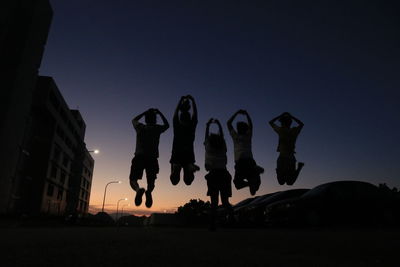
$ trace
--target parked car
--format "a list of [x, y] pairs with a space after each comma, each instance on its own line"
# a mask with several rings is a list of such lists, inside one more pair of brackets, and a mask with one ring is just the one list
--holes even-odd
[[313, 226], [320, 225], [357, 224], [365, 225], [394, 223], [398, 219], [399, 211], [399, 199], [396, 197], [383, 191], [376, 186], [366, 182], [356, 181], [337, 181], [319, 185], [301, 196], [279, 201], [266, 206], [265, 211], [265, 222], [271, 225], [309, 225]]
[[[232, 226], [230, 225], [236, 224], [236, 218], [232, 218], [232, 214], [229, 213], [223, 206], [224, 205], [220, 205], [217, 210], [217, 221], [219, 225], [228, 226]], [[251, 202], [259, 197], [260, 196], [255, 196], [257, 197], [253, 197], [245, 199], [232, 206], [233, 212], [235, 213], [247, 205]]]
[[253, 197], [245, 199], [241, 201], [234, 205], [233, 204], [233, 208], [235, 211], [243, 207], [244, 206], [245, 206], [251, 202], [259, 197], [260, 196], [255, 196], [257, 197]]
[[292, 189], [290, 190], [282, 191], [274, 193], [258, 199], [252, 202], [248, 205], [246, 207], [241, 214], [243, 220], [247, 220], [250, 224], [255, 225], [263, 225], [265, 221], [265, 207], [275, 202], [284, 200], [289, 198], [298, 197], [310, 190], [308, 189]]
[[242, 205], [235, 206], [234, 209], [234, 216], [235, 220], [238, 225], [245, 226], [251, 222], [248, 219], [247, 208], [253, 204], [263, 200], [270, 197], [276, 193], [270, 193], [264, 195], [258, 196], [250, 199], [246, 199], [246, 200], [250, 200], [243, 203], [239, 203]]
[[264, 215], [264, 208], [268, 205], [277, 201], [301, 195], [308, 191], [310, 189], [291, 189], [293, 190], [281, 191], [272, 193], [257, 197], [257, 198], [235, 211], [235, 217], [238, 223], [248, 225], [263, 225], [265, 220]]

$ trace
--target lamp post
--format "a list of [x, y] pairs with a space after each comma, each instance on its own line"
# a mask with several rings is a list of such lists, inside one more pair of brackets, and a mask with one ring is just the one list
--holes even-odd
[[124, 199], [119, 199], [117, 203], [117, 207], [116, 218], [116, 222], [118, 218], [118, 214], [119, 202], [125, 200], [125, 201], [129, 199], [126, 198], [122, 198]]
[[118, 183], [118, 184], [122, 182], [120, 181], [112, 181], [108, 183], [107, 183], [105, 187], [103, 199], [102, 210], [103, 213], [104, 211], [104, 207], [105, 203], [106, 193], [108, 185], [114, 183]]
[[88, 150], [89, 153], [99, 154], [97, 153], [101, 152], [97, 149], [93, 150]]
[[130, 206], [130, 204], [126, 204], [122, 206], [121, 211], [121, 215], [123, 216], [124, 207], [126, 206]]

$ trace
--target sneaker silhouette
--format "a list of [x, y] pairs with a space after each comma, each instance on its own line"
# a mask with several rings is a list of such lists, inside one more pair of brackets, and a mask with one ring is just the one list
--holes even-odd
[[174, 171], [172, 174], [171, 172], [170, 178], [170, 182], [171, 180], [172, 185], [177, 185], [179, 183], [180, 179], [180, 173], [175, 173]]
[[150, 208], [152, 206], [153, 202], [151, 192], [147, 191], [146, 190], [145, 196], [146, 194], [146, 199], [145, 204], [147, 208]]
[[200, 167], [194, 164], [192, 164], [191, 169], [191, 171], [196, 172], [200, 170]]
[[145, 192], [145, 189], [143, 188], [141, 188], [136, 192], [135, 203], [136, 206], [140, 206], [142, 202], [142, 197]]

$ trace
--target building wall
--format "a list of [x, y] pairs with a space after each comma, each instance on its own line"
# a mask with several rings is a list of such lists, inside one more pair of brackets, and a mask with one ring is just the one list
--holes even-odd
[[[25, 196], [28, 196], [25, 201], [25, 209], [27, 213], [57, 215], [63, 215], [79, 213], [85, 213], [88, 211], [83, 209], [79, 210], [81, 184], [83, 179], [82, 170], [87, 168], [86, 165], [90, 166], [90, 173], [93, 173], [94, 162], [86, 148], [84, 141], [85, 130], [86, 126], [79, 112], [80, 111], [71, 111], [63, 98], [54, 81], [51, 77], [39, 76], [35, 93], [34, 104], [32, 110], [33, 133], [31, 137], [30, 148], [32, 152], [32, 158], [27, 177], [32, 177], [29, 184], [26, 185], [27, 191], [35, 190]], [[84, 185], [90, 189], [91, 183], [91, 174], [90, 176], [90, 183]], [[89, 194], [82, 195], [88, 202]], [[32, 203], [32, 196], [37, 200]]]
[[94, 162], [86, 148], [84, 141], [85, 130], [86, 126], [78, 110], [70, 110], [58, 89], [54, 81], [51, 77], [38, 76], [39, 69], [52, 17], [52, 10], [48, 0], [2, 0], [0, 4], [0, 73], [1, 77], [0, 134], [0, 157], [3, 161], [0, 165], [0, 214], [37, 214], [42, 213], [46, 214], [61, 215], [68, 213], [86, 213], [90, 196], [90, 189]]
[[1, 24], [0, 29], [0, 67], [1, 83], [0, 128], [0, 157], [3, 161], [0, 165], [0, 214], [15, 212], [17, 204], [22, 197], [21, 184], [23, 175], [21, 171], [29, 156], [29, 152], [26, 148], [30, 130], [31, 123], [29, 114], [32, 102], [32, 97], [35, 86], [37, 74], [39, 69], [52, 17], [52, 11], [48, 0], [3, 0], [0, 5]]
[[81, 182], [79, 188], [79, 199], [77, 207], [78, 212], [84, 214], [88, 213], [91, 186], [93, 173], [94, 163], [94, 161], [90, 154], [91, 153], [86, 152], [85, 154], [81, 176]]
[[[83, 149], [80, 154], [81, 156], [77, 162], [76, 168], [77, 168], [75, 176], [76, 176], [75, 191], [77, 194], [74, 198], [78, 200], [73, 205], [72, 209], [76, 211], [76, 212], [80, 214], [84, 214], [88, 213], [91, 186], [93, 174], [94, 166], [94, 160], [91, 155], [87, 150], [88, 149]], [[73, 114], [77, 121], [80, 121], [84, 123], [82, 118], [78, 110], [71, 110], [72, 114]]]

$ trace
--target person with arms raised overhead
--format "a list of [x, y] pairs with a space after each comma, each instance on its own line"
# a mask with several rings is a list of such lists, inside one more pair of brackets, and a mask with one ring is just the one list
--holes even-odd
[[[157, 109], [152, 108], [135, 117], [132, 121], [133, 126], [137, 134], [135, 155], [132, 161], [129, 179], [132, 189], [136, 192], [135, 203], [136, 206], [140, 206], [142, 202], [142, 197], [145, 192], [146, 200], [145, 205], [149, 208], [151, 207], [153, 202], [152, 197], [152, 192], [155, 186], [155, 182], [159, 169], [158, 160], [159, 154], [158, 150], [160, 135], [169, 128], [169, 123], [163, 114]], [[147, 185], [147, 191], [143, 188], [139, 187], [138, 180], [142, 179], [144, 169], [146, 171]], [[163, 121], [163, 125], [157, 124], [157, 115], [159, 115]], [[141, 123], [140, 120], [144, 115], [145, 119], [145, 124]]]
[[[194, 179], [194, 172], [198, 171], [199, 167], [195, 163], [194, 146], [195, 132], [198, 120], [197, 117], [197, 107], [194, 98], [190, 95], [186, 96], [182, 96], [176, 108], [173, 119], [174, 136], [173, 141], [172, 153], [170, 161], [171, 165], [171, 172], [170, 179], [172, 184], [176, 185], [179, 183], [181, 170], [183, 169], [183, 179], [186, 185], [190, 185]], [[192, 108], [192, 114], [188, 111]]]
[[[288, 185], [293, 185], [297, 179], [301, 170], [305, 164], [299, 161], [296, 169], [295, 149], [295, 145], [297, 138], [303, 127], [304, 123], [287, 112], [285, 112], [270, 121], [269, 123], [274, 130], [279, 136], [279, 142], [277, 150], [280, 154], [277, 160], [277, 166], [276, 171], [279, 184], [282, 185], [286, 183]], [[293, 120], [299, 125], [295, 127], [291, 127]], [[276, 125], [276, 120], [280, 120], [281, 126]]]
[[[252, 121], [247, 111], [243, 110], [239, 110], [228, 120], [227, 125], [234, 144], [235, 171], [234, 182], [236, 189], [241, 189], [248, 186], [250, 191], [250, 195], [255, 195], [261, 183], [260, 174], [264, 172], [263, 168], [257, 165], [253, 157], [252, 150], [252, 140], [253, 126]], [[235, 130], [232, 124], [237, 115], [243, 114], [247, 119], [247, 122], [241, 121], [237, 122], [237, 130]]]
[[[215, 230], [216, 210], [217, 209], [220, 195], [221, 201], [231, 217], [233, 212], [229, 199], [232, 195], [231, 180], [231, 176], [226, 167], [227, 162], [227, 158], [226, 154], [227, 150], [222, 128], [222, 127], [219, 121], [211, 118], [207, 123], [204, 143], [205, 147], [205, 168], [208, 172], [205, 176], [208, 188], [207, 195], [211, 198], [210, 230]], [[218, 127], [218, 133], [210, 133], [210, 124], [215, 123]]]

